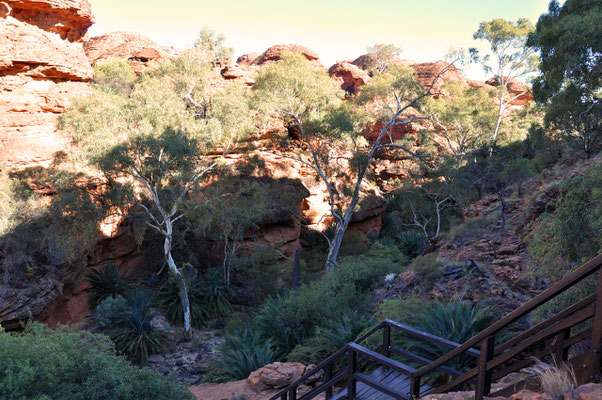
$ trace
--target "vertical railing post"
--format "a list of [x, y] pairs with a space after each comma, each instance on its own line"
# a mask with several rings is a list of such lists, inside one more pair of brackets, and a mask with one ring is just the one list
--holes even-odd
[[560, 332], [556, 337], [556, 341], [554, 347], [554, 355], [557, 362], [566, 362], [568, 359], [568, 348], [565, 348], [565, 342], [570, 336], [570, 327]]
[[601, 360], [602, 330], [602, 272], [599, 272], [599, 277], [597, 295], [594, 318], [593, 318], [592, 341], [591, 343], [588, 380], [590, 382], [599, 379], [600, 375]]
[[410, 389], [409, 396], [411, 400], [419, 399], [420, 395], [420, 376], [416, 376], [412, 375], [410, 378]]
[[484, 396], [489, 394], [491, 387], [491, 383], [492, 371], [487, 368], [487, 363], [493, 359], [494, 353], [495, 336], [491, 335], [481, 341], [480, 356], [478, 362], [478, 370], [477, 383], [475, 393], [475, 400], [482, 400]]
[[347, 400], [354, 400], [356, 396], [356, 381], [354, 375], [356, 371], [357, 367], [357, 354], [351, 347], [348, 351], [348, 355], [347, 378]]
[[282, 394], [280, 398], [280, 400], [287, 400], [287, 392], [286, 392]]
[[292, 387], [290, 392], [289, 399], [290, 400], [297, 400], [297, 386], [293, 386], [295, 387]]
[[382, 352], [383, 356], [388, 357], [390, 356], [390, 346], [391, 326], [387, 323], [386, 322], [383, 328], [383, 343]]
[[[328, 382], [332, 379], [333, 371], [333, 363], [329, 363], [327, 367], [325, 367], [325, 381]], [[325, 392], [326, 396], [325, 395], [326, 399], [329, 399], [333, 394], [332, 386], [329, 386], [326, 390]]]

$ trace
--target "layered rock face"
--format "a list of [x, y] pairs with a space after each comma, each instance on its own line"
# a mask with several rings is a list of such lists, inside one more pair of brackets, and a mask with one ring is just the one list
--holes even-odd
[[369, 79], [369, 75], [357, 66], [347, 62], [339, 62], [328, 68], [329, 75], [339, 83], [342, 89], [351, 94], [357, 94], [359, 87], [365, 85]]
[[84, 42], [84, 49], [87, 57], [93, 65], [99, 62], [110, 59], [127, 59], [135, 72], [142, 72], [153, 62], [171, 58], [176, 56], [180, 53], [173, 48], [160, 46], [155, 42], [149, 38], [140, 34], [128, 32], [112, 32], [107, 34], [90, 38]]
[[23, 0], [0, 2], [0, 162], [13, 167], [24, 167], [36, 164], [43, 165], [51, 161], [54, 153], [63, 149], [70, 141], [58, 133], [56, 126], [58, 116], [70, 106], [74, 97], [83, 95], [90, 90], [86, 82], [93, 78], [93, 71], [83, 51], [82, 38], [93, 21], [88, 0]]

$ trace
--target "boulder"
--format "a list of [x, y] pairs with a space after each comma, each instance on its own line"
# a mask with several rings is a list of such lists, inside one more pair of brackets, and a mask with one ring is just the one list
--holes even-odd
[[593, 383], [589, 383], [581, 386], [573, 390], [569, 393], [565, 394], [564, 400], [602, 400], [602, 384]]
[[69, 139], [57, 132], [56, 124], [59, 114], [69, 108], [74, 97], [88, 94], [90, 89], [86, 83], [93, 77], [93, 71], [85, 55], [81, 41], [87, 29], [93, 22], [88, 1], [66, 0], [24, 0], [1, 2], [0, 11], [0, 162], [15, 168], [49, 164], [55, 152], [68, 148]]
[[258, 53], [249, 53], [241, 55], [236, 61], [236, 64], [244, 66], [248, 66], [252, 64], [254, 60], [258, 58], [261, 55]]
[[101, 61], [114, 58], [119, 59], [129, 59], [144, 62], [166, 59], [177, 56], [178, 52], [172, 48], [160, 46], [155, 42], [149, 38], [140, 34], [128, 32], [112, 32], [99, 36], [93, 37], [85, 41], [84, 46], [85, 52], [92, 65]]
[[231, 64], [224, 67], [221, 71], [221, 75], [224, 79], [229, 80], [234, 80], [241, 81], [245, 84], [249, 86], [254, 85], [254, 80], [249, 75], [256, 71], [258, 69], [255, 67], [235, 64]]
[[432, 85], [432, 92], [435, 98], [449, 94], [444, 88], [445, 84], [451, 81], [460, 81], [467, 85], [467, 81], [462, 72], [448, 62], [446, 61], [435, 61], [437, 62], [432, 62], [412, 64], [411, 66], [416, 72], [418, 81], [427, 89]]
[[357, 66], [346, 62], [338, 62], [330, 67], [328, 71], [329, 75], [335, 79], [340, 84], [341, 88], [351, 94], [356, 94], [359, 87], [365, 85], [370, 78], [369, 75]]
[[297, 362], [288, 362], [284, 363], [280, 362], [274, 362], [263, 367], [251, 373], [246, 381], [246, 385], [252, 390], [256, 392], [261, 392], [270, 389], [280, 389], [286, 387], [300, 378], [305, 372], [306, 366]]
[[[508, 97], [513, 99], [510, 103], [511, 106], [520, 107], [526, 107], [529, 103], [533, 101], [532, 92], [531, 88], [526, 84], [513, 78], [506, 77], [507, 87], [509, 93]], [[484, 82], [487, 85], [498, 88], [499, 84], [499, 80], [496, 78], [492, 78]]]
[[317, 61], [319, 58], [318, 54], [306, 47], [300, 45], [294, 44], [280, 45], [274, 45], [269, 48], [255, 59], [253, 60], [252, 65], [261, 65], [270, 62], [278, 61], [283, 53], [288, 52], [292, 52], [299, 53], [303, 55], [310, 61]]

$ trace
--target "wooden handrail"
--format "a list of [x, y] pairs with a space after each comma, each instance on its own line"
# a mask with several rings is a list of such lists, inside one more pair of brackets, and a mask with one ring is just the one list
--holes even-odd
[[416, 375], [420, 377], [432, 371], [436, 368], [448, 362], [452, 359], [467, 351], [481, 342], [488, 337], [494, 335], [509, 325], [548, 301], [557, 296], [584, 279], [599, 270], [602, 263], [602, 253], [571, 273], [556, 283], [546, 290], [489, 327], [448, 353], [442, 356], [428, 365], [423, 367], [417, 371]]
[[[495, 344], [495, 336], [503, 329], [599, 270], [602, 266], [602, 253], [571, 273], [549, 288], [462, 344], [456, 343], [419, 330], [392, 320], [386, 319], [365, 333], [354, 342], [349, 343], [316, 366], [288, 387], [279, 392], [270, 400], [297, 400], [297, 387], [323, 369], [326, 373], [326, 381], [302, 396], [298, 400], [308, 400], [323, 392], [331, 396], [334, 385], [344, 380], [347, 382], [348, 397], [355, 398], [356, 382], [360, 381], [398, 399], [415, 398], [420, 395], [421, 377], [433, 371], [439, 371], [455, 377], [452, 381], [431, 391], [440, 393], [451, 390], [464, 383], [476, 381], [475, 399], [482, 399], [483, 395], [489, 393], [492, 379], [501, 377], [505, 374], [528, 364], [530, 360], [518, 360], [508, 364], [513, 358], [531, 348], [555, 337], [554, 352], [564, 359], [570, 346], [591, 337], [592, 341], [590, 360], [593, 368], [597, 369], [601, 362], [599, 354], [602, 350], [602, 297], [598, 296], [599, 291], [557, 313], [546, 320], [497, 346]], [[432, 343], [448, 347], [452, 350], [436, 360], [432, 361], [403, 349], [391, 345], [391, 328]], [[409, 394], [396, 393], [370, 376], [360, 373], [357, 368], [371, 359], [381, 365], [398, 371], [410, 378]], [[464, 374], [444, 365], [455, 357], [465, 354], [478, 359], [477, 366]], [[359, 344], [382, 329], [383, 339], [378, 353]], [[594, 327], [574, 336], [570, 336], [570, 329], [594, 317]], [[390, 352], [425, 365], [418, 370], [390, 358]], [[347, 356], [347, 368], [332, 377], [334, 363], [343, 356]], [[532, 353], [541, 357], [543, 350], [539, 349]], [[480, 345], [480, 351], [473, 348]], [[602, 286], [602, 277], [598, 284]], [[498, 368], [494, 375], [493, 368]], [[358, 360], [358, 355], [364, 356]]]
[[[462, 345], [461, 344], [448, 340], [414, 328], [389, 319], [386, 319], [384, 322], [395, 328], [399, 330], [417, 337], [421, 339], [445, 346], [454, 349]], [[480, 352], [478, 350], [470, 348], [466, 353], [472, 357], [477, 358], [480, 356]]]

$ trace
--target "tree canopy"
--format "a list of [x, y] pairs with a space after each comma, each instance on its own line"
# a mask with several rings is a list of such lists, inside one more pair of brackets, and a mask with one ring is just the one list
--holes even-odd
[[601, 122], [602, 118], [602, 2], [595, 0], [567, 0], [562, 6], [555, 0], [550, 3], [548, 12], [540, 17], [535, 30], [528, 42], [540, 51], [540, 75], [536, 78], [533, 86], [535, 100], [543, 104], [547, 104], [546, 124], [576, 133], [580, 146], [588, 157], [596, 152], [599, 146], [602, 128]]

